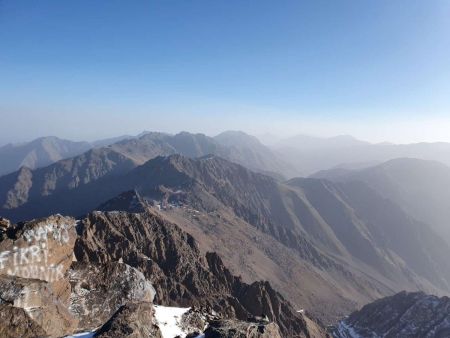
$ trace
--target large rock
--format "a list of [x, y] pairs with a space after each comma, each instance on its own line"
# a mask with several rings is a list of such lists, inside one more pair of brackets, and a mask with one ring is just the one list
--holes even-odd
[[162, 338], [160, 330], [154, 323], [154, 311], [151, 303], [147, 302], [140, 302], [136, 303], [129, 303], [120, 307], [114, 315], [96, 332], [95, 337], [108, 338], [124, 338], [128, 337], [137, 338]]
[[[8, 276], [0, 276], [0, 302], [18, 308], [24, 309], [25, 315], [30, 317], [25, 321], [29, 322], [34, 321], [37, 326], [44, 330], [46, 336], [57, 337], [72, 333], [77, 328], [77, 321], [69, 312], [65, 306], [54, 293], [50, 284], [44, 281]], [[14, 322], [6, 323], [2, 326], [14, 327]]]
[[10, 305], [0, 304], [0, 337], [5, 338], [15, 338], [19, 337], [24, 338], [29, 338], [46, 337], [47, 335], [45, 331], [33, 320], [30, 318], [24, 309], [15, 307]]
[[282, 338], [278, 327], [275, 323], [259, 322], [248, 322], [233, 320], [218, 320], [210, 322], [208, 327], [205, 331], [204, 336], [206, 338]]
[[69, 272], [69, 277], [72, 288], [72, 293], [70, 299], [70, 310], [80, 321], [78, 329], [83, 331], [92, 330], [102, 325], [125, 303], [139, 301], [151, 303], [155, 296], [155, 291], [151, 284], [147, 281], [142, 273], [135, 269], [125, 264], [117, 262], [109, 262], [102, 264], [88, 264], [80, 262], [74, 262]]
[[18, 224], [12, 224], [3, 218], [0, 223], [0, 292], [2, 301], [19, 308], [23, 308], [29, 317], [29, 321], [34, 320], [45, 332], [47, 336], [58, 337], [73, 332], [78, 322], [67, 309], [70, 293], [70, 285], [65, 275], [73, 259], [73, 249], [76, 238], [76, 221], [72, 218], [55, 215], [47, 218]]
[[0, 275], [6, 275], [43, 280], [52, 283], [60, 281], [64, 276], [72, 261], [73, 255], [73, 249], [76, 238], [76, 223], [74, 219], [57, 215], [46, 218], [24, 223], [20, 223], [16, 225], [9, 225], [4, 233], [6, 234], [0, 244]]

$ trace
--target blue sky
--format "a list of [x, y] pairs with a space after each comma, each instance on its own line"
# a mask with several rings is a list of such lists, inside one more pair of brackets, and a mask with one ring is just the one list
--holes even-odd
[[364, 139], [376, 141], [388, 140], [397, 142], [450, 140], [450, 1], [379, 0], [329, 1], [194, 1], [44, 1], [2, 0], [0, 7], [0, 143], [24, 140], [48, 134], [75, 139], [91, 139], [127, 133], [137, 133], [143, 129], [170, 131], [189, 130], [212, 134], [224, 129], [243, 129], [255, 134], [265, 133], [284, 134], [303, 133], [325, 135], [348, 133]]

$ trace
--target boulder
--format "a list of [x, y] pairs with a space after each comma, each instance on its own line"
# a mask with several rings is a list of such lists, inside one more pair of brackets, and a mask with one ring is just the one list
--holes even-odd
[[52, 283], [56, 283], [63, 278], [71, 263], [73, 256], [73, 249], [76, 238], [76, 223], [73, 218], [65, 217], [58, 215], [54, 215], [47, 218], [19, 224], [15, 225], [5, 224], [9, 227], [3, 231], [3, 238], [0, 243], [0, 275], [7, 275], [42, 280]]
[[50, 284], [44, 281], [10, 276], [0, 276], [0, 303], [6, 304], [25, 311], [25, 315], [29, 317], [26, 321], [31, 323], [33, 320], [38, 327], [45, 332], [45, 336], [56, 337], [60, 337], [73, 332], [77, 326], [77, 321], [60, 301], [54, 293]]
[[95, 337], [108, 338], [123, 338], [127, 337], [138, 338], [162, 338], [160, 330], [154, 323], [154, 312], [152, 303], [146, 302], [139, 302], [135, 303], [129, 303], [120, 307], [114, 315], [96, 332]]
[[217, 320], [210, 322], [208, 327], [204, 333], [204, 338], [282, 338], [278, 327], [275, 323], [259, 322], [247, 322], [235, 320]]
[[0, 294], [1, 302], [24, 310], [23, 316], [29, 316], [23, 321], [28, 323], [35, 322], [36, 326], [45, 332], [45, 336], [58, 337], [73, 332], [77, 325], [77, 321], [70, 313], [67, 308], [70, 294], [70, 285], [65, 276], [73, 258], [73, 250], [76, 238], [76, 221], [72, 218], [55, 215], [46, 218], [23, 223], [12, 224], [5, 219], [0, 219]]
[[0, 304], [0, 337], [5, 338], [15, 338], [19, 337], [24, 338], [32, 338], [47, 337], [46, 333], [35, 321], [30, 318], [24, 309], [15, 307], [10, 305]]
[[139, 301], [151, 303], [155, 296], [155, 291], [150, 282], [146, 280], [143, 274], [137, 270], [123, 263], [115, 262], [109, 262], [102, 264], [74, 262], [71, 267], [68, 273], [72, 291], [69, 310], [80, 320], [78, 329], [86, 331], [95, 329], [105, 323], [120, 307], [128, 302], [132, 302]]

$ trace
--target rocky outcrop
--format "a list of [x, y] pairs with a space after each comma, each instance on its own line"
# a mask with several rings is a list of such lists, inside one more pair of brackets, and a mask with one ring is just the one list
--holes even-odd
[[[127, 265], [119, 262], [107, 262], [102, 264], [75, 262], [73, 249], [76, 238], [76, 222], [72, 219], [58, 215], [25, 223], [13, 224], [2, 218], [0, 225], [1, 234], [0, 249], [0, 315], [1, 337], [61, 337], [75, 332], [90, 331], [104, 325], [124, 304], [135, 312], [130, 318], [141, 318], [145, 323], [147, 307], [152, 308], [152, 302], [155, 296], [155, 290], [142, 273]], [[134, 308], [133, 302], [144, 302], [149, 305]], [[18, 325], [18, 320], [24, 323], [24, 327]]]
[[95, 337], [108, 338], [124, 338], [128, 337], [139, 338], [163, 338], [159, 329], [154, 323], [153, 308], [152, 303], [146, 302], [140, 302], [136, 303], [131, 303], [121, 306], [113, 316], [96, 332]]
[[52, 283], [56, 283], [63, 278], [72, 261], [73, 255], [73, 249], [76, 238], [75, 221], [74, 219], [56, 215], [47, 218], [9, 226], [6, 230], [7, 237], [0, 242], [0, 275], [6, 275], [43, 280]]
[[[95, 334], [102, 337], [157, 337], [161, 334], [154, 321], [153, 302], [155, 295], [158, 303], [171, 306], [198, 307], [201, 311], [191, 311], [178, 321], [182, 331], [188, 333], [202, 332], [209, 323], [219, 320], [229, 320], [227, 327], [231, 328], [232, 320], [236, 321], [236, 330], [243, 330], [246, 325], [250, 337], [276, 336], [274, 327], [278, 328], [283, 337], [310, 337], [308, 326], [302, 315], [296, 313], [290, 304], [266, 282], [245, 283], [226, 268], [218, 255], [214, 253], [202, 254], [194, 238], [149, 209], [141, 213], [113, 212], [93, 212], [81, 221], [57, 215], [24, 223], [12, 224], [6, 220], [1, 219], [0, 264], [0, 300], [5, 336], [21, 332], [14, 321], [6, 322], [8, 318], [17, 314], [35, 336], [59, 337], [78, 332], [91, 331], [101, 327]], [[258, 318], [267, 318], [264, 325], [258, 322]], [[133, 191], [129, 196], [137, 196]], [[249, 318], [251, 323], [244, 324]]]
[[140, 270], [156, 289], [156, 301], [160, 304], [175, 306], [204, 306], [220, 313], [225, 317], [247, 320], [248, 317], [267, 315], [268, 319], [277, 323], [283, 335], [289, 337], [307, 335], [307, 328], [304, 318], [295, 312], [289, 303], [267, 283], [259, 282], [250, 285], [243, 283], [241, 279], [232, 275], [216, 254], [210, 253], [206, 257], [201, 254], [194, 239], [175, 225], [170, 223], [153, 213], [137, 214], [122, 212], [92, 212], [80, 224], [81, 234], [74, 248], [78, 261], [104, 263], [120, 260]]
[[205, 331], [204, 336], [206, 338], [282, 338], [278, 327], [275, 323], [261, 322], [247, 322], [232, 320], [218, 320], [210, 322], [208, 327]]
[[146, 211], [149, 205], [140, 195], [137, 191], [131, 190], [120, 194], [116, 197], [107, 201], [96, 208], [96, 210], [105, 211], [112, 211], [123, 210], [134, 213], [141, 213]]
[[0, 337], [5, 338], [15, 338], [19, 337], [23, 338], [27, 338], [46, 337], [47, 333], [32, 319], [29, 316], [24, 309], [4, 304], [0, 304]]
[[8, 304], [15, 307], [24, 309], [28, 316], [45, 331], [46, 335], [56, 337], [66, 334], [72, 333], [77, 327], [77, 320], [72, 315], [54, 292], [50, 284], [44, 281], [7, 276], [0, 276], [0, 303]]
[[6, 221], [2, 220], [2, 238], [0, 242], [0, 303], [8, 304], [15, 307], [24, 309], [30, 320], [32, 320], [44, 331], [47, 336], [56, 337], [73, 332], [77, 326], [77, 321], [67, 309], [70, 292], [70, 286], [65, 276], [73, 257], [73, 249], [76, 237], [75, 224], [75, 219], [55, 215], [48, 218], [14, 225]]
[[210, 270], [226, 289], [231, 291], [231, 296], [238, 300], [240, 306], [234, 306], [236, 317], [242, 320], [248, 318], [248, 315], [255, 316], [266, 316], [272, 321], [277, 322], [283, 332], [290, 332], [290, 334], [298, 333], [307, 331], [305, 322], [302, 316], [298, 315], [287, 301], [283, 299], [281, 295], [272, 288], [268, 282], [255, 282], [250, 285], [242, 282], [240, 279], [232, 275], [229, 270], [225, 268], [220, 257], [214, 253], [207, 253], [206, 257], [208, 264]]
[[116, 262], [109, 262], [102, 264], [74, 262], [69, 271], [69, 278], [72, 289], [72, 293], [70, 299], [70, 310], [79, 320], [78, 330], [85, 331], [90, 331], [102, 325], [122, 306], [127, 303], [140, 301], [152, 304], [155, 295], [155, 291], [151, 284], [145, 278], [141, 272], [125, 264]]
[[374, 337], [385, 337], [389, 338], [400, 337], [421, 337], [425, 338], [440, 337], [450, 337], [450, 300], [447, 296], [441, 298], [420, 292], [412, 293], [402, 292], [393, 296], [384, 298], [376, 301], [365, 306], [359, 311], [353, 313], [346, 319], [340, 322], [334, 333], [334, 337], [341, 338]]

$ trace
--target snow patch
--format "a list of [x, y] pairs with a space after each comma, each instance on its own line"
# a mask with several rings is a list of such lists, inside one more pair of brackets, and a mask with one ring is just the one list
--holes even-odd
[[179, 336], [183, 338], [187, 335], [187, 332], [184, 332], [181, 326], [181, 319], [183, 315], [191, 309], [187, 308], [167, 307], [158, 305], [154, 305], [155, 311], [155, 315], [156, 323], [159, 327], [162, 334], [163, 338], [173, 338]]
[[82, 333], [79, 333], [64, 337], [67, 338], [93, 338], [95, 333], [96, 332], [86, 332]]

